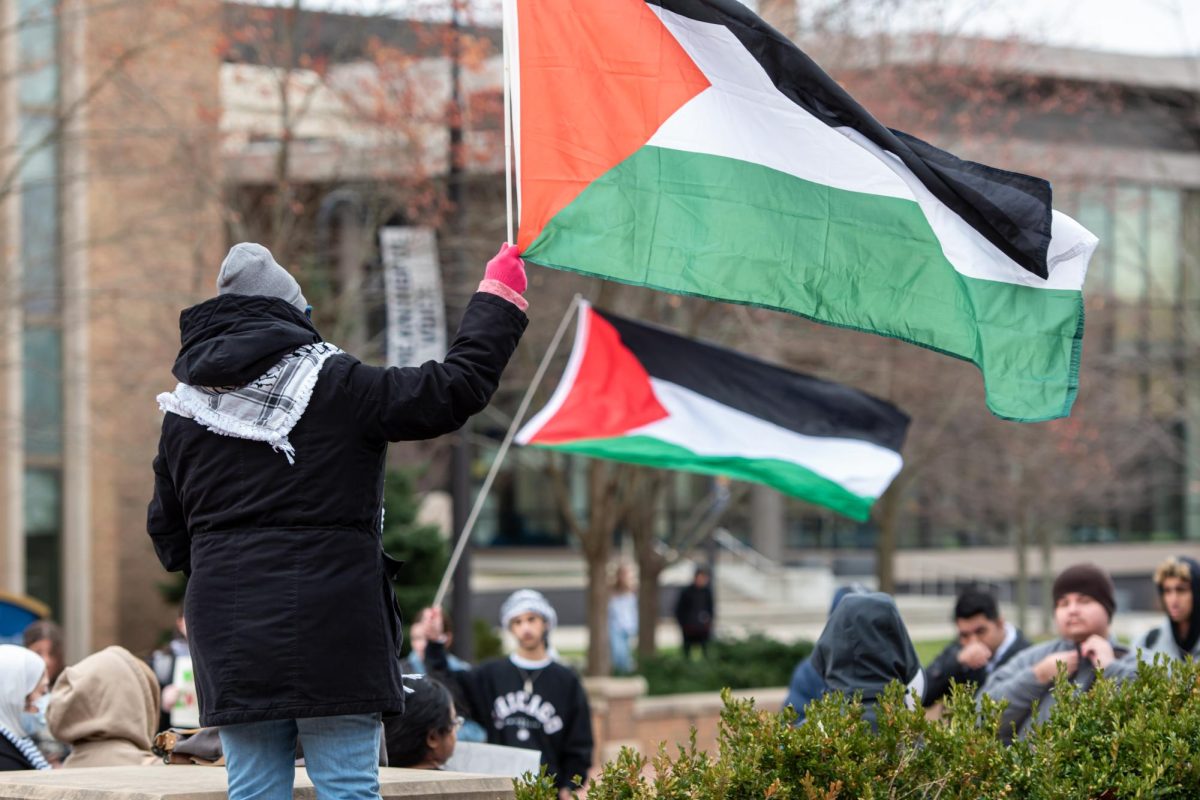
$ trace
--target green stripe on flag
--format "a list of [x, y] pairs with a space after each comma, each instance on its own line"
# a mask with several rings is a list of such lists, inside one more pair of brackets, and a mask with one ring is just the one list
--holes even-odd
[[615, 438], [580, 440], [565, 444], [535, 446], [583, 455], [659, 468], [725, 476], [735, 479], [763, 483], [785, 493], [833, 510], [859, 521], [868, 520], [873, 499], [856, 495], [838, 484], [794, 463], [775, 459], [751, 459], [734, 456], [709, 456], [697, 454], [680, 446], [647, 436], [630, 436]]
[[523, 255], [534, 263], [677, 293], [707, 297], [790, 312], [822, 323], [890, 336], [976, 363], [983, 373], [989, 408], [1000, 417], [1034, 422], [1067, 415], [1076, 395], [1083, 326], [1083, 301], [1079, 291], [1044, 289], [965, 277], [953, 269], [917, 203], [911, 201], [832, 188], [742, 160], [646, 146], [593, 183], [551, 221]]

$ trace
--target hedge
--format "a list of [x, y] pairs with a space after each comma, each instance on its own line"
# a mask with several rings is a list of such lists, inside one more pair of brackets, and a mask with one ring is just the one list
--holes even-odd
[[716, 692], [723, 688], [740, 689], [768, 686], [786, 686], [797, 663], [811, 653], [813, 646], [811, 642], [804, 641], [788, 644], [771, 639], [761, 634], [754, 634], [742, 639], [717, 639], [710, 642], [706, 658], [695, 657], [689, 660], [678, 653], [662, 654], [639, 660], [637, 673], [646, 678], [650, 696], [688, 692]]
[[[806, 724], [793, 729], [791, 710], [779, 713], [756, 709], [752, 700], [734, 700], [726, 689], [717, 751], [714, 756], [697, 749], [694, 729], [689, 744], [670, 750], [663, 745], [651, 760], [627, 748], [601, 769], [588, 790], [587, 800], [872, 800], [1016, 798], [1034, 800], [1135, 800], [1154, 798], [1176, 800], [1200, 797], [1200, 670], [1195, 663], [1159, 663], [1140, 665], [1136, 679], [1119, 685], [1101, 677], [1088, 692], [1076, 692], [1061, 672], [1054, 690], [1058, 699], [1047, 721], [1009, 748], [997, 738], [1002, 704], [983, 697], [978, 706], [968, 687], [954, 686], [941, 720], [927, 720], [921, 708], [906, 709], [902, 685], [892, 684], [878, 708], [878, 732], [873, 732], [861, 718], [860, 703], [832, 694], [809, 705]], [[544, 775], [516, 781], [516, 800], [555, 800], [557, 793]]]

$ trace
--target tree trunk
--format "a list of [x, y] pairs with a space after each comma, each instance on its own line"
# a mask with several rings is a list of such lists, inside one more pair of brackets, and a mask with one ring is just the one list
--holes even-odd
[[661, 611], [659, 606], [660, 578], [663, 565], [662, 559], [650, 548], [650, 558], [643, 558], [641, 548], [638, 548], [638, 652], [639, 658], [651, 657], [657, 653], [656, 633]]
[[587, 654], [587, 675], [604, 677], [610, 673], [610, 661], [607, 620], [608, 590], [607, 571], [615, 525], [620, 515], [618, 508], [618, 486], [622, 468], [600, 461], [593, 461], [588, 468], [589, 506], [589, 520], [581, 542], [587, 565], [588, 584], [586, 598], [589, 642]]
[[[607, 553], [595, 556], [589, 552], [588, 561], [587, 612], [589, 639], [587, 662], [587, 674], [591, 676], [608, 676], [611, 671], [608, 631], [608, 610], [609, 592], [607, 570], [608, 562]], [[609, 538], [610, 532], [598, 532], [599, 538]]]
[[1027, 516], [1023, 514], [1021, 519], [1013, 524], [1014, 542], [1017, 572], [1015, 590], [1017, 610], [1017, 626], [1023, 629], [1027, 629], [1029, 600], [1028, 539]]
[[1053, 620], [1053, 602], [1052, 583], [1054, 578], [1053, 569], [1053, 536], [1050, 526], [1043, 525], [1039, 528], [1038, 535], [1041, 557], [1041, 628], [1042, 634], [1047, 636], [1051, 635]]
[[876, 569], [879, 591], [893, 595], [896, 587], [895, 574], [896, 528], [901, 491], [897, 488], [898, 480], [884, 493], [879, 502], [880, 509], [876, 550]]

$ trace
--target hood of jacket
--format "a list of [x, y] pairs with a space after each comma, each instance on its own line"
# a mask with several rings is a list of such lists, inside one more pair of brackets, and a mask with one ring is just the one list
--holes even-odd
[[286, 355], [304, 345], [321, 342], [322, 338], [305, 314], [283, 299], [265, 296], [228, 294], [213, 298], [183, 311], [180, 316], [181, 348], [171, 372], [181, 382], [192, 386], [221, 387], [243, 386], [258, 378]]
[[920, 662], [893, 598], [883, 593], [856, 593], [845, 596], [833, 611], [814, 649], [812, 658], [814, 667], [831, 688], [848, 695], [860, 690], [865, 704], [871, 704], [893, 679], [910, 685], [921, 671]]
[[55, 684], [47, 713], [49, 728], [54, 738], [70, 745], [80, 757], [72, 759], [71, 766], [95, 766], [144, 763], [147, 756], [153, 759], [151, 747], [160, 717], [160, 691], [158, 681], [149, 666], [120, 646], [110, 646], [65, 669]]

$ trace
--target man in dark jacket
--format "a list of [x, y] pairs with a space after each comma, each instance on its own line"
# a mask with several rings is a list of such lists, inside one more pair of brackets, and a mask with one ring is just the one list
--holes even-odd
[[680, 627], [685, 658], [690, 658], [693, 648], [698, 646], [703, 656], [707, 656], [707, 646], [712, 634], [714, 619], [714, 601], [712, 589], [710, 585], [710, 573], [707, 568], [699, 567], [694, 574], [693, 583], [680, 592], [675, 606], [674, 615]]
[[382, 493], [387, 442], [431, 438], [454, 430], [486, 406], [525, 327], [525, 269], [515, 247], [506, 246], [493, 258], [444, 361], [403, 368], [369, 367], [324, 341], [309, 319], [307, 303], [294, 279], [260, 245], [242, 244], [232, 248], [218, 276], [218, 296], [181, 313], [182, 346], [172, 372], [180, 382], [174, 392], [158, 397], [164, 416], [147, 531], [165, 569], [189, 574], [186, 615], [203, 725], [220, 725], [232, 798], [291, 796], [296, 738], [302, 738], [308, 772], [322, 798], [378, 798], [378, 760], [381, 713], [403, 711], [400, 659], [401, 625], [391, 585], [397, 567], [381, 550]]
[[926, 669], [927, 688], [924, 703], [929, 707], [941, 700], [949, 691], [951, 681], [973, 684], [977, 692], [992, 672], [1030, 644], [1021, 632], [1001, 616], [995, 597], [978, 589], [968, 589], [957, 598], [954, 613], [957, 630], [957, 640], [949, 644]]
[[815, 647], [811, 660], [814, 668], [830, 689], [849, 697], [861, 691], [864, 720], [877, 731], [877, 703], [885, 688], [896, 679], [908, 687], [907, 701], [912, 709], [922, 700], [925, 686], [923, 671], [908, 633], [893, 599], [888, 594], [876, 593], [853, 593], [843, 599], [831, 615]]

